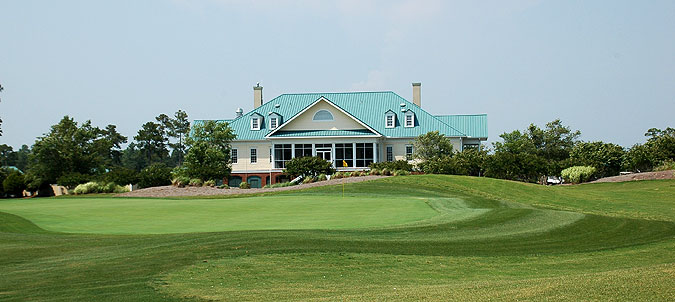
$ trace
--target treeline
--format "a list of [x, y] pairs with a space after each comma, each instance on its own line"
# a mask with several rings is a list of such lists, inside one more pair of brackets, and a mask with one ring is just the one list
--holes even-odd
[[589, 179], [618, 175], [622, 171], [640, 172], [675, 169], [675, 129], [669, 127], [664, 130], [653, 128], [646, 131], [647, 143], [637, 144], [627, 149], [615, 144], [600, 141], [586, 142], [579, 140], [581, 132], [577, 130], [572, 130], [559, 120], [555, 120], [546, 124], [543, 129], [533, 124], [523, 131], [517, 130], [500, 135], [504, 142], [495, 142], [492, 146], [479, 149], [466, 149], [461, 152], [450, 152], [452, 145], [448, 138], [437, 132], [430, 132], [415, 139], [415, 156], [419, 162], [417, 168], [426, 173], [483, 176], [527, 182], [540, 182], [544, 176], [560, 176], [562, 170], [570, 167], [581, 166], [594, 167], [593, 172]]
[[0, 145], [0, 184], [0, 195], [9, 195], [19, 196], [23, 190], [38, 191], [47, 187], [51, 184], [60, 184], [70, 188], [92, 181], [122, 185], [131, 184], [138, 184], [145, 186], [169, 184], [171, 169], [182, 164], [186, 154], [186, 139], [190, 131], [190, 124], [186, 111], [178, 110], [172, 117], [162, 113], [153, 120], [143, 124], [126, 148], [121, 147], [130, 140], [118, 132], [115, 125], [108, 125], [103, 128], [92, 125], [91, 121], [79, 123], [69, 116], [64, 117], [43, 136], [37, 138], [32, 148], [25, 145], [15, 152], [12, 147], [7, 145]]

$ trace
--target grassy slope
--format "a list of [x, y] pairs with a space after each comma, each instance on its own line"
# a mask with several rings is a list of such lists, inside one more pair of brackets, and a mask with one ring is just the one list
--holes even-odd
[[[459, 197], [468, 208], [489, 210], [476, 217], [459, 221], [432, 220], [404, 227], [363, 230], [301, 230], [120, 236], [108, 235], [68, 235], [46, 232], [21, 217], [0, 212], [0, 300], [125, 300], [162, 301], [192, 296], [204, 298], [258, 299], [407, 299], [456, 300], [493, 298], [497, 300], [532, 299], [670, 300], [674, 297], [675, 229], [673, 212], [674, 181], [635, 183], [636, 195], [623, 184], [605, 184], [551, 189], [495, 180], [440, 176], [416, 176], [394, 178], [348, 185], [348, 195], [355, 197], [427, 197], [438, 211], [450, 212]], [[284, 194], [288, 196], [339, 196], [341, 187], [329, 187]], [[565, 213], [534, 208], [529, 205], [568, 209], [584, 213], [607, 214], [612, 217], [591, 214]], [[559, 228], [542, 227], [557, 218]]]
[[407, 223], [436, 216], [438, 214], [421, 200], [408, 198], [339, 198], [320, 196], [277, 196], [275, 197], [250, 197], [221, 200], [211, 199], [149, 199], [127, 198], [74, 198], [15, 200], [0, 201], [0, 211], [20, 215], [47, 230], [76, 233], [121, 234], [154, 234], [275, 229], [340, 229], [384, 226]]

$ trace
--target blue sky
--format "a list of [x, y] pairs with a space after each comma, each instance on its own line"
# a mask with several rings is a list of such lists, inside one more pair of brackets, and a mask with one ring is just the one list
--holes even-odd
[[0, 82], [6, 89], [1, 94], [0, 113], [4, 133], [0, 141], [13, 146], [30, 145], [66, 114], [81, 122], [88, 119], [100, 127], [113, 123], [131, 139], [143, 123], [162, 113], [171, 114], [179, 109], [187, 111], [191, 120], [232, 118], [237, 107], [252, 110], [252, 86], [260, 81], [266, 101], [282, 93], [390, 90], [411, 100], [411, 82], [422, 82], [422, 107], [434, 114], [488, 113], [490, 141], [498, 140], [501, 133], [561, 118], [565, 124], [582, 131], [584, 141], [601, 140], [627, 146], [645, 141], [644, 132], [649, 128], [675, 127], [675, 1], [506, 1], [364, 0], [326, 1], [254, 0], [41, 1], [0, 1]]

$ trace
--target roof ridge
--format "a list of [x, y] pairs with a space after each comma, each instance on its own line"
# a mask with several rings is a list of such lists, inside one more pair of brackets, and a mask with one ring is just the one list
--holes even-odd
[[483, 116], [488, 114], [486, 113], [482, 113], [480, 114], [449, 114], [433, 115], [437, 117], [450, 116]]
[[292, 93], [283, 93], [276, 97], [274, 98], [278, 98], [279, 96], [286, 95], [312, 95], [333, 94], [351, 94], [372, 93], [396, 93], [392, 91], [348, 91], [346, 92], [312, 92]]

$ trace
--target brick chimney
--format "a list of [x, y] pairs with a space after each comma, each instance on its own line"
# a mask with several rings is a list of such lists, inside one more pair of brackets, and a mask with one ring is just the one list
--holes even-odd
[[412, 83], [413, 91], [413, 103], [415, 104], [419, 107], [421, 107], [421, 83]]
[[254, 109], [259, 107], [262, 105], [263, 101], [262, 91], [263, 87], [259, 85], [261, 84], [257, 82], [256, 86], [253, 87], [254, 91]]

